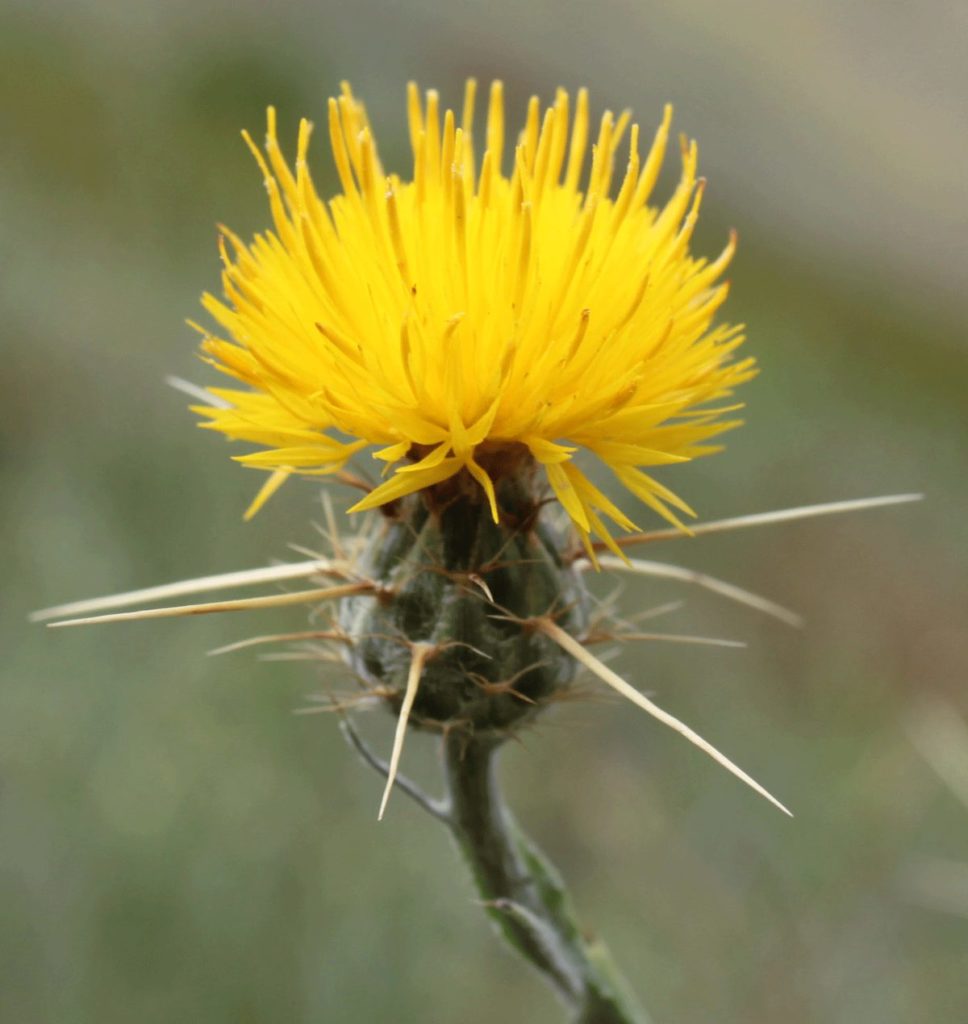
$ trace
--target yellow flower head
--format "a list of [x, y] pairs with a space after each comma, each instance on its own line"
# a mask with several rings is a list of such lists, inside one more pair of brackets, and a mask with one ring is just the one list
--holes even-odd
[[[648, 205], [667, 148], [669, 107], [644, 160], [639, 155], [639, 130], [628, 115], [603, 114], [586, 173], [589, 120], [587, 93], [579, 91], [573, 115], [563, 89], [544, 113], [532, 98], [523, 132], [506, 158], [502, 83], [492, 84], [482, 156], [478, 160], [473, 141], [475, 83], [468, 82], [460, 125], [452, 110], [441, 114], [437, 92], [408, 91], [414, 170], [410, 182], [383, 170], [365, 111], [347, 86], [329, 104], [329, 137], [343, 192], [326, 202], [316, 193], [307, 162], [311, 124], [301, 121], [294, 168], [282, 157], [270, 108], [264, 154], [245, 136], [265, 176], [274, 227], [247, 244], [223, 228], [224, 302], [208, 294], [202, 301], [226, 335], [205, 334], [203, 349], [215, 366], [246, 385], [247, 389], [211, 389], [219, 407], [200, 407], [209, 427], [264, 448], [238, 461], [274, 472], [257, 505], [290, 473], [333, 473], [367, 445], [386, 464], [387, 478], [353, 508], [377, 507], [465, 472], [478, 482], [498, 519], [494, 480], [532, 459], [542, 466], [552, 488], [585, 540], [593, 533], [611, 542], [602, 515], [627, 530], [636, 527], [577, 467], [572, 457], [582, 450], [598, 457], [632, 493], [669, 520], [689, 506], [641, 469], [711, 453], [710, 437], [732, 426], [712, 404], [754, 374], [752, 359], [734, 360], [742, 329], [712, 323], [729, 287], [720, 279], [734, 252], [734, 239], [713, 262], [688, 252], [702, 194], [695, 142], [682, 141], [682, 177], [664, 208]], [[613, 168], [626, 129], [630, 133], [626, 174], [613, 190]]]

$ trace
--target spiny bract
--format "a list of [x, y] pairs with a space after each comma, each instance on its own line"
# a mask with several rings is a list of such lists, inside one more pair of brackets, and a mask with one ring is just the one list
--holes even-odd
[[586, 543], [592, 533], [611, 543], [602, 515], [629, 531], [635, 524], [578, 469], [572, 457], [582, 449], [601, 459], [628, 490], [669, 520], [679, 523], [672, 508], [692, 514], [686, 503], [641, 469], [710, 454], [709, 438], [737, 424], [721, 417], [734, 409], [710, 407], [755, 373], [752, 359], [734, 359], [742, 329], [712, 322], [729, 289], [720, 279], [734, 251], [734, 239], [713, 262], [689, 255], [702, 192], [695, 142], [682, 141], [682, 177], [663, 209], [647, 205], [665, 155], [671, 114], [668, 107], [645, 161], [639, 158], [637, 125], [631, 124], [627, 172], [612, 196], [613, 167], [630, 115], [603, 115], [587, 173], [588, 95], [580, 90], [572, 119], [564, 89], [543, 115], [534, 97], [512, 159], [506, 162], [502, 83], [491, 86], [483, 158], [476, 161], [473, 134], [475, 84], [467, 84], [461, 126], [450, 109], [441, 117], [437, 93], [409, 90], [409, 123], [414, 159], [412, 182], [384, 172], [364, 108], [346, 87], [329, 104], [329, 136], [343, 193], [325, 202], [314, 188], [307, 161], [311, 124], [301, 121], [294, 170], [279, 150], [274, 109], [269, 109], [265, 155], [245, 136], [264, 174], [275, 228], [248, 243], [222, 228], [224, 302], [207, 294], [202, 303], [227, 334], [222, 338], [204, 331], [203, 349], [212, 363], [249, 389], [210, 389], [221, 405], [197, 407], [207, 426], [265, 449], [239, 458], [244, 464], [273, 471], [250, 513], [291, 473], [324, 474], [340, 470], [355, 453], [372, 444], [390, 476], [353, 508], [375, 508], [465, 472], [481, 486], [496, 520], [501, 516], [493, 482], [525, 459], [535, 459]]

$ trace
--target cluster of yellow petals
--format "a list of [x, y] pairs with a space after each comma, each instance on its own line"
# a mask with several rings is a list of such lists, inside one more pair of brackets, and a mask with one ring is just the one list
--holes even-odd
[[[682, 141], [682, 176], [664, 208], [648, 205], [666, 151], [671, 113], [668, 108], [646, 157], [640, 159], [638, 125], [605, 112], [588, 161], [589, 119], [587, 92], [579, 91], [573, 112], [564, 89], [543, 113], [534, 97], [513, 154], [506, 154], [502, 85], [490, 88], [483, 156], [478, 161], [473, 142], [475, 84], [468, 82], [460, 125], [452, 111], [441, 112], [437, 93], [409, 87], [408, 108], [414, 167], [411, 182], [384, 171], [364, 108], [346, 87], [329, 104], [329, 137], [343, 192], [326, 202], [317, 195], [307, 162], [311, 124], [301, 121], [294, 167], [282, 156], [270, 108], [264, 154], [245, 136], [265, 176], [274, 227], [247, 244], [223, 228], [224, 302], [208, 294], [202, 302], [226, 335], [205, 333], [203, 348], [212, 363], [249, 387], [211, 390], [219, 405], [199, 407], [207, 426], [263, 448], [238, 460], [273, 472], [259, 503], [290, 473], [330, 474], [368, 445], [386, 465], [386, 479], [354, 507], [372, 508], [436, 484], [465, 469], [481, 484], [498, 516], [492, 480], [478, 460], [481, 446], [526, 445], [581, 534], [610, 540], [603, 516], [627, 530], [636, 526], [572, 461], [579, 450], [595, 455], [640, 499], [671, 521], [688, 506], [641, 468], [683, 461], [714, 451], [708, 439], [733, 425], [714, 404], [755, 373], [752, 359], [735, 359], [742, 329], [712, 324], [729, 288], [720, 279], [733, 254], [734, 240], [715, 261], [693, 258], [688, 250], [704, 185], [697, 177], [697, 144]], [[626, 174], [613, 189], [614, 164], [626, 130], [630, 136]]]

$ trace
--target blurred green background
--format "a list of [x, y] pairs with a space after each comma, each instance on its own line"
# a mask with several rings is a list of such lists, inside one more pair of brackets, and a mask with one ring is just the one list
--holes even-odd
[[[648, 555], [707, 570], [799, 609], [808, 621], [802, 634], [672, 583], [627, 583], [620, 602], [630, 612], [683, 596], [689, 602], [666, 626], [747, 640], [742, 652], [650, 646], [622, 654], [615, 665], [754, 773], [798, 813], [792, 823], [647, 717], [606, 697], [563, 706], [505, 756], [504, 771], [512, 803], [567, 875], [585, 921], [606, 936], [658, 1023], [964, 1024], [968, 1017], [968, 889], [930, 865], [968, 861], [968, 809], [956, 797], [967, 754], [940, 724], [968, 714], [965, 262], [968, 29], [964, 4], [808, 3], [487, 3], [105, 2], [4, 3], [0, 10], [0, 534], [3, 546], [0, 723], [0, 1017], [4, 1024], [150, 1022], [558, 1022], [561, 1012], [538, 978], [508, 956], [490, 931], [444, 832], [399, 794], [382, 825], [375, 822], [381, 780], [344, 747], [332, 718], [290, 714], [335, 676], [307, 663], [265, 663], [246, 653], [209, 660], [206, 650], [252, 633], [300, 626], [301, 610], [49, 633], [25, 622], [28, 610], [65, 600], [262, 563], [314, 541], [319, 507], [312, 484], [289, 485], [250, 526], [240, 520], [258, 478], [233, 464], [216, 436], [199, 434], [165, 373], [206, 381], [189, 328], [201, 289], [217, 287], [216, 220], [248, 233], [268, 223], [263, 189], [237, 130], [262, 129], [265, 104], [276, 103], [287, 132], [302, 114], [322, 120], [325, 100], [347, 76], [371, 109], [387, 164], [406, 169], [403, 83], [413, 76], [457, 103], [464, 75], [505, 78], [515, 123], [530, 93], [589, 84], [595, 108], [632, 106], [645, 127], [673, 100], [678, 127], [699, 137], [708, 190], [699, 251], [717, 252], [730, 225], [741, 231], [728, 317], [746, 322], [763, 375], [747, 388], [748, 422], [723, 455], [664, 475], [708, 518], [891, 491], [924, 490], [925, 504], [654, 547]], [[433, 744], [411, 742], [405, 767], [434, 785]], [[949, 762], [954, 789], [941, 783], [911, 738]], [[391, 717], [374, 713], [362, 726], [385, 749]], [[326, 148], [316, 139], [316, 180], [332, 183]]]

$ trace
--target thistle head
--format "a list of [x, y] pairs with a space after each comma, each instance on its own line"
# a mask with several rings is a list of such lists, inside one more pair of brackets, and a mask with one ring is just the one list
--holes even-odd
[[[272, 108], [262, 150], [245, 136], [265, 178], [274, 227], [247, 243], [223, 229], [223, 298], [203, 297], [221, 332], [203, 330], [205, 358], [245, 387], [210, 388], [219, 405], [198, 407], [206, 426], [260, 447], [238, 461], [272, 473], [253, 510], [290, 474], [334, 474], [366, 448], [387, 477], [354, 506], [354, 511], [386, 506], [412, 493], [475, 489], [495, 522], [502, 516], [498, 482], [510, 474], [547, 482], [587, 545], [592, 534], [613, 545], [605, 519], [628, 531], [636, 528], [630, 517], [593, 484], [573, 458], [582, 451], [601, 461], [633, 495], [674, 524], [690, 507], [644, 470], [716, 451], [709, 440], [737, 423], [714, 405], [754, 373], [752, 359], [736, 359], [742, 329], [713, 323], [729, 287], [721, 279], [734, 251], [733, 239], [712, 262], [690, 254], [702, 193], [695, 142], [681, 141], [681, 178], [664, 207], [649, 202], [666, 152], [671, 114], [668, 108], [645, 156], [640, 153], [639, 129], [627, 113], [602, 115], [589, 161], [590, 114], [584, 89], [574, 101], [561, 89], [545, 112], [533, 98], [517, 143], [506, 151], [502, 85], [491, 85], [483, 145], [474, 146], [475, 84], [470, 81], [461, 116], [441, 109], [436, 91], [408, 93], [413, 169], [408, 179], [384, 170], [365, 110], [346, 86], [329, 104], [329, 140], [342, 191], [326, 201], [317, 194], [308, 165], [311, 124], [301, 121], [293, 165], [282, 155]], [[621, 155], [627, 154], [624, 175], [613, 174]]]

